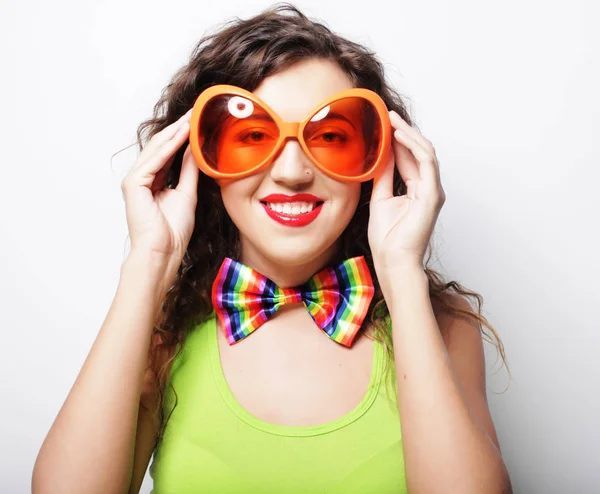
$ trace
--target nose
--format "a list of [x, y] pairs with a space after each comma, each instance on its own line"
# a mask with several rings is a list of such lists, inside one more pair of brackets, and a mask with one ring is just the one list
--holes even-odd
[[288, 140], [284, 145], [281, 151], [274, 161], [270, 169], [270, 176], [274, 182], [285, 184], [290, 187], [295, 188], [311, 183], [314, 179], [314, 165], [306, 155], [297, 141], [293, 140]]

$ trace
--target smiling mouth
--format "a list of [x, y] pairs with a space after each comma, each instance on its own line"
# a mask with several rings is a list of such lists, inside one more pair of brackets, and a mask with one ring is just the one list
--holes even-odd
[[312, 223], [320, 214], [324, 201], [310, 202], [274, 202], [270, 203], [266, 201], [260, 201], [261, 205], [264, 209], [267, 215], [274, 221], [287, 227], [303, 227]]
[[305, 215], [310, 213], [317, 208], [322, 205], [324, 201], [308, 202], [303, 201], [291, 202], [274, 202], [260, 201], [264, 206], [277, 213], [292, 217]]

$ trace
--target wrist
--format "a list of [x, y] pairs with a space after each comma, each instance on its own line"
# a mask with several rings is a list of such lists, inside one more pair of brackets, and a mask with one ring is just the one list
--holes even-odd
[[178, 269], [182, 261], [174, 256], [169, 256], [147, 250], [132, 250], [126, 258], [121, 267], [121, 278], [131, 276], [144, 281], [154, 286], [158, 298], [162, 299], [175, 278]]
[[160, 273], [166, 270], [167, 267], [170, 263], [170, 257], [166, 255], [150, 251], [151, 250], [143, 250], [133, 250], [129, 252], [122, 265], [122, 269], [126, 269], [130, 266], [135, 266], [138, 268], [143, 269], [149, 273]]
[[379, 283], [386, 299], [390, 300], [394, 293], [400, 292], [404, 290], [415, 290], [418, 286], [428, 290], [429, 280], [423, 266], [416, 263], [407, 263], [405, 264], [396, 264], [392, 266], [387, 266], [378, 270], [376, 268]]
[[392, 266], [388, 266], [386, 270], [390, 275], [391, 278], [396, 278], [400, 276], [409, 277], [426, 277], [425, 269], [422, 264], [412, 263], [408, 263], [404, 264], [397, 264]]
[[397, 259], [391, 261], [382, 259], [374, 258], [374, 266], [380, 276], [385, 278], [385, 277], [393, 279], [396, 276], [402, 275], [415, 276], [419, 273], [425, 274], [425, 269], [423, 265], [423, 261], [410, 258], [401, 260]]

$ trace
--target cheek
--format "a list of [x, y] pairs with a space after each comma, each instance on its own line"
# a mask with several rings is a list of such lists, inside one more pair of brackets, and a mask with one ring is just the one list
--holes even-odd
[[337, 213], [341, 219], [342, 217], [345, 223], [349, 222], [353, 215], [358, 205], [360, 199], [361, 187], [360, 183], [356, 184], [348, 184], [336, 194], [340, 198], [337, 202]]
[[257, 204], [253, 204], [254, 194], [260, 184], [261, 177], [256, 175], [252, 175], [246, 178], [235, 180], [217, 180], [221, 193], [223, 203], [227, 212], [238, 228], [242, 224], [248, 221], [249, 216], [253, 214], [253, 209]]
[[245, 195], [244, 189], [240, 187], [235, 182], [224, 185], [220, 183], [222, 200], [226, 210], [232, 220], [237, 224], [241, 216], [243, 216], [244, 212], [247, 208], [243, 207]]
[[361, 183], [354, 183], [348, 185], [346, 192], [347, 202], [348, 204], [353, 206], [353, 211], [358, 204], [360, 198], [361, 190]]

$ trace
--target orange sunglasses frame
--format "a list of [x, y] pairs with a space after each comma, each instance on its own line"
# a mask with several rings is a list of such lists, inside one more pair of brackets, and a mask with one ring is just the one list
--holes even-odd
[[[285, 121], [263, 101], [252, 93], [240, 87], [229, 85], [215, 85], [202, 92], [195, 101], [190, 120], [190, 146], [192, 154], [199, 168], [207, 175], [217, 179], [239, 179], [255, 173], [269, 165], [280, 151], [287, 139], [294, 138], [298, 140], [304, 152], [319, 169], [329, 176], [339, 181], [352, 182], [363, 182], [375, 177], [380, 169], [384, 168], [391, 151], [391, 124], [388, 111], [384, 102], [378, 94], [370, 90], [362, 88], [353, 88], [339, 92], [327, 98], [317, 106], [301, 122], [291, 122]], [[199, 132], [201, 116], [207, 103], [214, 97], [226, 94], [244, 97], [259, 105], [272, 117], [279, 129], [280, 135], [270, 154], [260, 163], [252, 168], [242, 172], [232, 173], [224, 173], [214, 170], [205, 160], [201, 149], [202, 144]], [[317, 113], [326, 106], [336, 101], [348, 97], [358, 97], [367, 100], [375, 107], [381, 122], [381, 139], [377, 156], [374, 164], [369, 171], [355, 177], [349, 177], [337, 174], [327, 169], [316, 160], [310, 151], [303, 138], [304, 128]]]

